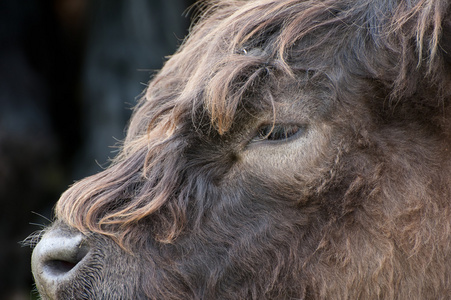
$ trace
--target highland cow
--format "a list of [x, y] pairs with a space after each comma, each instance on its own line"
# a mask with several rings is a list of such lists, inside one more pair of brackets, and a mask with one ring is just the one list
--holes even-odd
[[44, 233], [33, 254], [33, 270], [37, 287], [43, 299], [448, 299], [451, 295], [451, 118], [451, 7], [448, 0], [254, 0], [225, 0], [204, 2], [188, 38], [153, 79], [136, 107], [120, 152], [108, 169], [75, 184], [63, 194], [56, 207], [56, 222]]

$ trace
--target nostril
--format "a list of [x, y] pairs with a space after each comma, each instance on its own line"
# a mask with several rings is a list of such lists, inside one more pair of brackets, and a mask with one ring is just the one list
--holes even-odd
[[83, 244], [83, 238], [77, 236], [68, 238], [62, 237], [45, 241], [49, 245], [44, 245], [44, 249], [42, 252], [42, 263], [43, 271], [55, 276], [63, 276], [77, 266], [78, 263], [85, 257], [89, 250], [87, 246]]
[[58, 286], [75, 276], [77, 268], [89, 252], [89, 248], [85, 241], [84, 236], [80, 233], [75, 234], [61, 230], [52, 230], [45, 234], [37, 245], [32, 254], [32, 269], [36, 284], [41, 293], [46, 295], [52, 299], [56, 294]]
[[76, 265], [76, 263], [72, 263], [67, 261], [57, 260], [51, 260], [46, 263], [46, 267], [50, 270], [48, 271], [51, 272], [55, 274], [56, 275], [58, 275], [66, 273], [73, 269]]

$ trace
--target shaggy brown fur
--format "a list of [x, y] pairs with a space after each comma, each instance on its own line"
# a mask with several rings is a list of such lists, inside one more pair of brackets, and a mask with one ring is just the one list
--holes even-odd
[[451, 42], [450, 2], [443, 0], [356, 0], [277, 0], [228, 0], [205, 3], [187, 40], [152, 81], [135, 111], [121, 153], [107, 170], [77, 183], [64, 193], [56, 208], [58, 221], [54, 227], [69, 226], [86, 234], [94, 257], [80, 271], [80, 279], [61, 288], [61, 297], [85, 297], [114, 299], [447, 299], [451, 294], [451, 156], [450, 152]]

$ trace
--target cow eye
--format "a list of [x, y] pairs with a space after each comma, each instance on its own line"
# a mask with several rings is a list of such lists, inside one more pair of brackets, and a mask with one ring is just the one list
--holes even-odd
[[261, 141], [285, 141], [291, 138], [296, 136], [304, 131], [304, 126], [299, 125], [295, 124], [267, 124], [269, 125], [264, 125], [259, 128], [255, 136], [252, 141], [254, 142]]

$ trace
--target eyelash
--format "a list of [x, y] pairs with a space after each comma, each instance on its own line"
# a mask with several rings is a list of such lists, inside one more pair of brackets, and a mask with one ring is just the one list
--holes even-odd
[[252, 141], [254, 142], [263, 141], [286, 141], [304, 131], [305, 127], [300, 125], [294, 124], [271, 124], [265, 125], [260, 127]]

